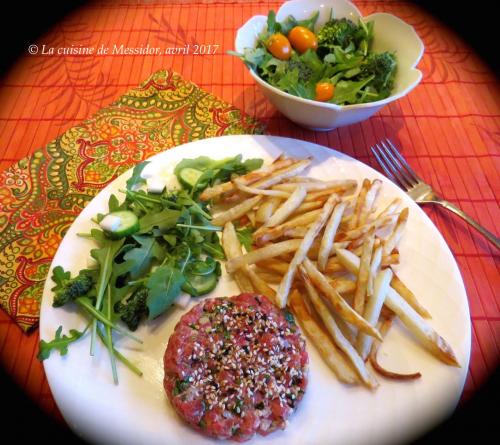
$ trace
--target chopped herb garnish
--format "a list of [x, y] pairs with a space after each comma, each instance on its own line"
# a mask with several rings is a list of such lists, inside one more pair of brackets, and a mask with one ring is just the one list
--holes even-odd
[[173, 391], [173, 395], [176, 396], [183, 393], [183, 392], [187, 390], [187, 388], [191, 385], [187, 377], [186, 379], [182, 380], [177, 380]]
[[295, 325], [296, 324], [295, 321], [293, 314], [289, 311], [285, 309], [284, 312], [285, 319], [291, 324]]

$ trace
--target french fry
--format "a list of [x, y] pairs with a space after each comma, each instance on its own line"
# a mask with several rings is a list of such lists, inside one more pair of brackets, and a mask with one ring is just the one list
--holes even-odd
[[289, 301], [291, 310], [296, 316], [306, 335], [316, 348], [325, 362], [341, 382], [349, 384], [357, 384], [359, 380], [356, 374], [346, 361], [345, 357], [341, 353], [330, 340], [328, 336], [321, 326], [316, 323], [309, 312], [302, 298], [296, 290], [294, 290]]
[[[403, 374], [389, 371], [382, 367], [378, 362], [377, 353], [378, 355], [378, 350], [382, 342], [374, 342], [369, 355], [369, 359], [371, 364], [375, 371], [384, 377], [395, 380], [412, 380], [417, 379], [421, 377], [421, 373], [419, 372], [407, 374]], [[393, 315], [382, 322], [379, 330], [384, 337], [392, 324], [392, 322], [395, 317]]]
[[336, 312], [346, 321], [352, 324], [362, 331], [378, 339], [381, 339], [380, 334], [376, 328], [369, 323], [350, 307], [344, 299], [330, 284], [326, 277], [322, 275], [316, 267], [310, 260], [306, 258], [303, 263], [305, 269], [308, 275], [315, 286], [328, 300]]
[[431, 327], [424, 320], [392, 287], [389, 287], [385, 302], [388, 307], [397, 314], [403, 323], [430, 352], [443, 362], [449, 365], [460, 367], [456, 357], [450, 345]]
[[[379, 364], [377, 356], [378, 350], [381, 344], [380, 342], [374, 342], [369, 356], [370, 362], [374, 370], [384, 377], [389, 379], [396, 380], [413, 380], [418, 379], [423, 376], [420, 372], [416, 372], [409, 374], [403, 374], [391, 371], [389, 371]], [[395, 317], [393, 314], [391, 317], [385, 319], [382, 323], [380, 327], [380, 332], [384, 337], [390, 328]]]
[[293, 217], [298, 216], [306, 213], [312, 210], [318, 209], [322, 207], [324, 203], [323, 201], [310, 201], [312, 202], [303, 203], [289, 216]]
[[227, 222], [235, 220], [243, 216], [249, 212], [256, 205], [262, 200], [262, 196], [256, 196], [251, 198], [247, 199], [241, 203], [219, 214], [214, 216], [212, 223], [217, 226], [223, 226]]
[[362, 183], [361, 188], [356, 201], [353, 213], [353, 216], [349, 223], [349, 229], [353, 229], [359, 226], [359, 220], [361, 209], [364, 205], [365, 200], [368, 189], [371, 183], [368, 179], [364, 179]]
[[378, 218], [373, 221], [367, 223], [350, 230], [343, 232], [339, 232], [336, 241], [362, 239], [363, 236], [371, 230], [377, 230], [393, 222], [395, 215], [387, 215], [382, 218]]
[[360, 266], [357, 279], [357, 284], [354, 299], [354, 310], [360, 314], [364, 313], [366, 294], [369, 279], [371, 259], [373, 251], [374, 239], [373, 232], [371, 232], [365, 240], [363, 244], [362, 254], [360, 260]]
[[295, 183], [314, 182], [322, 182], [322, 180], [314, 178], [303, 176], [295, 176], [287, 179], [287, 183]]
[[289, 192], [294, 191], [297, 187], [301, 187], [305, 188], [307, 192], [322, 191], [329, 189], [339, 189], [341, 190], [350, 189], [356, 186], [357, 182], [354, 180], [342, 180], [322, 181], [316, 180], [318, 181], [311, 181], [300, 183], [301, 182], [286, 183], [280, 184], [273, 186], [273, 189], [278, 190]]
[[255, 263], [258, 267], [268, 271], [276, 273], [280, 275], [284, 275], [288, 269], [288, 263], [281, 261], [277, 259], [269, 259], [265, 260], [262, 260]]
[[387, 267], [394, 264], [399, 264], [399, 257], [400, 259], [399, 252], [394, 251], [389, 255], [382, 256], [381, 267]]
[[[460, 366], [450, 345], [431, 327], [424, 320], [404, 299], [398, 292], [389, 286], [385, 301], [385, 305], [399, 316], [403, 323], [431, 353], [445, 363], [454, 366]], [[359, 258], [354, 255], [350, 252], [344, 249], [338, 249], [337, 254], [345, 266], [353, 273], [357, 273], [360, 262]]]
[[325, 271], [327, 262], [330, 255], [337, 230], [340, 224], [341, 219], [344, 211], [348, 203], [342, 201], [336, 205], [329, 219], [327, 224], [321, 241], [320, 248], [318, 256], [318, 269], [323, 272]]
[[255, 211], [253, 210], [249, 210], [246, 215], [248, 218], [252, 227], [254, 227], [256, 226]]
[[405, 284], [401, 281], [395, 273], [394, 273], [393, 277], [391, 281], [391, 285], [406, 301], [415, 311], [425, 318], [431, 318], [430, 314], [419, 302], [416, 297], [411, 290], [407, 288]]
[[264, 227], [274, 227], [284, 222], [301, 204], [304, 200], [306, 196], [306, 192], [305, 188], [301, 187], [297, 187], [294, 192], [290, 195], [286, 201], [282, 204], [280, 206], [271, 217], [264, 225]]
[[275, 211], [280, 205], [282, 201], [282, 199], [275, 197], [270, 197], [263, 202], [258, 208], [256, 212], [256, 222], [262, 223], [262, 224], [267, 222]]
[[[329, 258], [324, 271], [325, 274], [330, 275], [334, 273], [344, 271], [345, 269], [344, 265], [342, 264], [337, 256], [334, 256]], [[334, 248], [335, 250], [335, 246], [334, 244]]]
[[304, 238], [308, 231], [308, 228], [304, 226], [299, 226], [292, 228], [288, 228], [284, 231], [283, 236], [289, 238]]
[[337, 324], [337, 325], [346, 339], [352, 344], [354, 343], [356, 336], [356, 330], [350, 325], [341, 318], [337, 313], [333, 312], [331, 312], [331, 313]]
[[323, 211], [320, 209], [316, 209], [295, 217], [284, 223], [279, 226], [265, 230], [271, 231], [278, 228], [282, 226], [285, 228], [300, 226], [307, 225], [313, 223], [321, 213]]
[[[388, 291], [392, 277], [392, 273], [391, 269], [385, 269], [378, 273], [375, 280], [374, 289], [374, 293], [368, 299], [364, 312], [364, 318], [371, 324], [376, 325], [378, 319]], [[356, 348], [361, 357], [366, 360], [372, 344], [372, 338], [362, 333], [359, 333], [356, 344]]]
[[337, 325], [327, 306], [320, 297], [310, 280], [304, 268], [300, 265], [299, 269], [301, 277], [312, 305], [319, 316], [330, 335], [336, 345], [348, 358], [364, 384], [371, 389], [377, 388], [378, 384], [376, 380], [366, 367], [363, 360], [359, 355], [355, 348], [351, 345]]
[[296, 175], [306, 169], [311, 163], [311, 159], [306, 159], [297, 161], [291, 165], [281, 169], [274, 171], [271, 175], [256, 182], [252, 184], [253, 187], [258, 188], [268, 188], [280, 182], [285, 179]]
[[[251, 184], [265, 177], [270, 175], [277, 170], [282, 169], [291, 165], [295, 162], [293, 159], [282, 159], [281, 157], [275, 162], [266, 166], [264, 166], [259, 169], [239, 177], [240, 182], [246, 185]], [[219, 184], [204, 190], [200, 196], [200, 200], [206, 201], [213, 199], [225, 193], [231, 192], [235, 190], [235, 185], [230, 181], [225, 183]]]
[[[254, 288], [259, 293], [268, 297], [273, 301], [275, 301], [275, 292], [263, 279], [259, 277], [255, 271], [251, 269], [248, 265], [244, 265], [243, 267], [233, 273], [235, 280], [242, 291], [253, 292]], [[235, 231], [234, 226], [230, 221], [225, 226], [223, 232], [223, 247], [228, 259], [235, 258], [242, 255], [241, 247]]]
[[216, 204], [223, 204], [228, 208], [233, 206], [239, 203], [252, 196], [246, 193], [239, 190], [233, 190], [233, 191], [221, 195]]
[[374, 249], [371, 261], [367, 289], [367, 295], [372, 296], [374, 292], [374, 281], [381, 267], [382, 257], [382, 246], [379, 245]]
[[[407, 302], [415, 311], [424, 317], [431, 318], [429, 313], [423, 308], [414, 295], [398, 278], [393, 278], [397, 275], [394, 274], [390, 284]], [[356, 274], [359, 266], [359, 258], [351, 252], [345, 249], [337, 249], [336, 252], [337, 256], [335, 258], [350, 272]], [[396, 282], [397, 289], [392, 285]], [[384, 264], [384, 256], [381, 263]]]
[[257, 195], [272, 196], [286, 199], [290, 197], [291, 193], [279, 190], [267, 190], [244, 185], [241, 180], [235, 178], [232, 182], [234, 183], [237, 189], [249, 194], [253, 195]]
[[383, 253], [386, 255], [390, 254], [392, 251], [398, 244], [401, 238], [408, 219], [408, 212], [409, 214], [408, 207], [402, 210], [399, 216], [395, 227], [392, 233], [386, 240], [384, 243], [384, 249]]
[[357, 221], [358, 225], [362, 225], [366, 223], [368, 219], [368, 217], [372, 210], [376, 199], [380, 191], [382, 183], [380, 180], [376, 179], [372, 181], [367, 191], [363, 205], [361, 207], [359, 217]]
[[309, 228], [294, 256], [291, 262], [287, 272], [283, 278], [277, 290], [276, 295], [279, 307], [283, 308], [286, 306], [287, 300], [297, 267], [307, 256], [308, 252], [319, 233], [325, 224], [338, 200], [338, 198], [333, 194], [328, 200], [322, 210], [318, 218]]
[[[225, 224], [222, 235], [222, 246], [228, 260], [242, 255], [241, 248], [234, 226], [231, 222]], [[253, 286], [249, 278], [243, 271], [238, 270], [233, 273], [233, 276], [241, 292], [253, 292], [254, 290]]]
[[257, 245], [261, 245], [278, 238], [282, 237], [285, 231], [289, 228], [300, 226], [307, 225], [315, 221], [318, 216], [321, 212], [321, 208], [317, 210], [313, 210], [289, 220], [289, 221], [272, 228], [261, 227], [253, 234], [254, 240]]
[[273, 273], [259, 267], [256, 271], [257, 275], [268, 284], [277, 284], [281, 283], [282, 275], [275, 273]]
[[337, 278], [335, 279], [329, 280], [330, 285], [339, 293], [341, 294], [354, 293], [356, 289], [356, 283], [353, 281], [348, 279], [342, 278]]
[[226, 262], [226, 269], [230, 274], [246, 264], [248, 265], [272, 258], [276, 257], [282, 254], [296, 251], [299, 247], [302, 241], [299, 239], [292, 239], [273, 244], [267, 245], [261, 248], [253, 250], [239, 257], [233, 258]]
[[276, 294], [275, 290], [270, 287], [254, 270], [247, 266], [248, 267], [242, 269], [248, 277], [256, 291], [261, 294], [270, 298], [276, 305]]
[[359, 271], [360, 260], [358, 256], [346, 249], [340, 248], [336, 248], [334, 247], [336, 254], [337, 259], [348, 271], [357, 276]]
[[394, 198], [387, 206], [387, 207], [382, 210], [376, 217], [376, 219], [382, 218], [388, 215], [390, 215], [396, 213], [398, 208], [399, 207], [401, 203], [401, 199], [399, 198]]
[[329, 197], [334, 194], [343, 195], [355, 189], [352, 187], [342, 185], [338, 185], [340, 186], [333, 187], [326, 189], [314, 192], [309, 193], [303, 202], [311, 202], [323, 199], [327, 199]]

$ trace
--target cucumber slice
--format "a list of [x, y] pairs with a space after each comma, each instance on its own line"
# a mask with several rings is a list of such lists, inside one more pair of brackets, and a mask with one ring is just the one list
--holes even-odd
[[216, 286], [218, 282], [218, 276], [215, 272], [207, 275], [194, 275], [190, 274], [186, 275], [186, 281], [181, 288], [186, 292], [195, 297], [204, 295], [212, 291]]
[[186, 167], [179, 172], [179, 178], [180, 180], [183, 184], [192, 188], [195, 186], [198, 181], [198, 179], [202, 176], [203, 172], [194, 168]]
[[217, 262], [208, 256], [204, 261], [195, 261], [188, 265], [188, 269], [187, 271], [188, 275], [198, 275], [203, 276], [211, 274], [215, 271], [217, 266]]
[[119, 239], [133, 234], [137, 232], [140, 228], [139, 221], [138, 217], [131, 211], [124, 210], [120, 211], [112, 212], [106, 216], [111, 216], [119, 220], [119, 224], [111, 230], [104, 229], [105, 233], [112, 239]]

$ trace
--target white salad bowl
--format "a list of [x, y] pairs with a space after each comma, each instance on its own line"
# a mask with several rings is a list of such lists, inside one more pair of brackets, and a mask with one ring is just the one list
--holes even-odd
[[[371, 50], [375, 52], [389, 51], [395, 53], [397, 60], [397, 69], [392, 94], [385, 99], [368, 103], [348, 105], [344, 106], [301, 98], [282, 91], [263, 80], [254, 70], [250, 69], [250, 73], [271, 103], [288, 118], [299, 125], [316, 130], [328, 130], [362, 121], [370, 117], [386, 105], [406, 95], [419, 83], [422, 77], [422, 72], [415, 68], [423, 55], [424, 47], [423, 43], [413, 28], [397, 17], [386, 13], [375, 13], [362, 18], [366, 21], [374, 21], [374, 35]], [[361, 16], [360, 12], [351, 2], [344, 0], [293, 0], [284, 3], [276, 13], [277, 22], [284, 21], [290, 14], [299, 20], [308, 18], [316, 11], [320, 11], [316, 26], [316, 30], [329, 20], [331, 10], [336, 18], [348, 18], [356, 23]], [[235, 50], [243, 54], [245, 48], [255, 48], [259, 34], [267, 27], [267, 16], [258, 15], [251, 18], [238, 30], [235, 41]]]

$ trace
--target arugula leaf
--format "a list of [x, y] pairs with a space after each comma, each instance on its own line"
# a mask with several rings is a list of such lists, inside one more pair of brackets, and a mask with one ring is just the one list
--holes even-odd
[[116, 255], [124, 243], [124, 238], [119, 240], [109, 240], [100, 248], [91, 250], [90, 255], [98, 262], [100, 267], [96, 285], [97, 291], [97, 297], [96, 308], [99, 309], [101, 304], [105, 289], [111, 276], [113, 268], [113, 261]]
[[[130, 271], [135, 264], [134, 260], [125, 260], [125, 254], [136, 247], [136, 244], [128, 243], [123, 245], [119, 251], [115, 256], [113, 263], [112, 272], [108, 285], [111, 292], [113, 306], [125, 297], [138, 286], [134, 284], [130, 286], [127, 279]], [[113, 313], [114, 317], [117, 314]]]
[[[113, 347], [113, 353], [118, 360], [120, 361], [133, 372], [141, 378], [143, 374], [141, 370], [126, 358], [126, 357]], [[101, 340], [104, 345], [107, 346], [106, 338], [105, 337], [100, 328], [98, 328], [97, 331], [98, 336]]]
[[120, 203], [116, 195], [112, 194], [111, 195], [108, 201], [109, 214], [110, 213], [121, 210], [123, 206]]
[[257, 72], [257, 68], [263, 63], [264, 59], [269, 59], [267, 49], [258, 47], [259, 48], [245, 48], [243, 54], [239, 53], [235, 51], [227, 51], [227, 54], [235, 56], [239, 58], [251, 69]]
[[254, 230], [249, 226], [241, 228], [240, 228], [236, 230], [236, 234], [239, 241], [245, 248], [248, 253], [252, 248], [252, 235]]
[[82, 337], [86, 333], [88, 325], [83, 332], [81, 332], [75, 329], [71, 329], [69, 332], [69, 336], [65, 335], [61, 335], [63, 327], [61, 324], [56, 331], [54, 339], [48, 342], [42, 339], [39, 344], [39, 352], [37, 358], [42, 361], [48, 358], [53, 350], [58, 350], [61, 356], [67, 355], [68, 350], [68, 346]]
[[245, 169], [245, 173], [261, 168], [263, 164], [263, 160], [258, 158], [252, 158], [246, 160], [242, 163]]
[[309, 49], [299, 56], [300, 60], [308, 67], [310, 68], [312, 72], [311, 75], [317, 79], [319, 79], [322, 77], [324, 69], [324, 64], [320, 59], [315, 51]]
[[139, 233], [143, 234], [149, 232], [151, 232], [154, 228], [158, 228], [161, 232], [176, 226], [178, 220], [181, 215], [180, 211], [167, 208], [158, 213], [149, 213], [143, 216], [139, 221], [140, 225], [140, 229]]
[[334, 95], [331, 102], [338, 104], [350, 104], [357, 103], [358, 99], [358, 95], [363, 87], [367, 85], [373, 78], [371, 75], [369, 78], [358, 81], [348, 81], [342, 80], [337, 83], [335, 88]]
[[[96, 299], [95, 308], [100, 311], [105, 291], [111, 276], [113, 268], [113, 263], [116, 255], [124, 243], [125, 239], [121, 239], [119, 240], [107, 240], [101, 248], [91, 250], [91, 256], [96, 259], [100, 266], [96, 287]], [[93, 355], [95, 344], [97, 325], [96, 319], [92, 320], [91, 343], [91, 355]]]
[[129, 191], [134, 191], [137, 187], [146, 183], [146, 180], [142, 178], [141, 174], [143, 170], [149, 163], [149, 161], [144, 161], [144, 162], [137, 164], [133, 169], [132, 176], [127, 180], [126, 185], [126, 189]]
[[287, 35], [290, 31], [290, 30], [296, 26], [301, 26], [307, 28], [311, 31], [313, 31], [316, 23], [319, 16], [319, 11], [315, 11], [308, 19], [300, 20], [296, 20], [292, 15], [288, 16], [285, 20], [281, 25], [281, 30], [283, 34]]
[[136, 235], [132, 237], [139, 243], [140, 247], [133, 248], [124, 254], [124, 258], [126, 261], [130, 261], [131, 266], [129, 270], [131, 279], [134, 280], [141, 276], [147, 271], [149, 270], [154, 260], [162, 261], [165, 255], [164, 249], [160, 245], [158, 241], [153, 237]]
[[164, 265], [157, 268], [150, 276], [146, 283], [146, 286], [149, 290], [146, 302], [148, 309], [148, 318], [151, 319], [155, 318], [161, 314], [172, 305], [174, 301], [180, 294], [182, 285], [184, 284], [185, 280], [184, 276], [180, 270], [170, 265]]
[[55, 287], [50, 290], [55, 291], [58, 287], [62, 288], [67, 281], [71, 278], [71, 273], [68, 271], [64, 271], [64, 269], [60, 266], [56, 266], [53, 270], [52, 275], [52, 279], [56, 285]]
[[276, 22], [276, 16], [274, 10], [270, 10], [268, 14], [267, 21], [267, 33], [271, 35], [281, 31], [281, 27], [279, 23]]
[[274, 57], [268, 53], [266, 53], [266, 60], [261, 61], [259, 68], [259, 73], [261, 77], [265, 79], [269, 78], [273, 79], [277, 74], [278, 78], [281, 75], [280, 72], [282, 73], [286, 70], [287, 62], [278, 59]]

